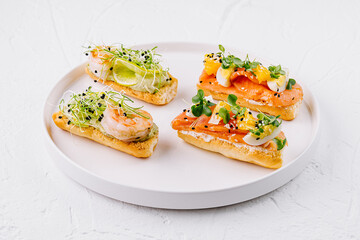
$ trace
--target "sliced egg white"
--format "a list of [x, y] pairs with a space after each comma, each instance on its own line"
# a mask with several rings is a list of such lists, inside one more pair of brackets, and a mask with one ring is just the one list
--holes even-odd
[[269, 135], [261, 139], [258, 139], [257, 141], [258, 136], [256, 136], [249, 132], [243, 139], [247, 144], [254, 146], [262, 145], [263, 144], [270, 140], [271, 140], [276, 137], [280, 134], [282, 125], [278, 126], [280, 127], [275, 128], [273, 132]]
[[273, 91], [276, 92], [283, 92], [286, 88], [287, 82], [288, 84], [289, 77], [289, 73], [288, 69], [284, 68], [283, 70], [287, 73], [285, 75], [281, 75], [278, 79], [272, 79], [268, 81], [267, 82], [268, 87]]
[[232, 68], [224, 69], [221, 67], [219, 67], [219, 68], [216, 75], [217, 82], [221, 85], [225, 87], [229, 87], [231, 86], [230, 77], [232, 73], [235, 70]]

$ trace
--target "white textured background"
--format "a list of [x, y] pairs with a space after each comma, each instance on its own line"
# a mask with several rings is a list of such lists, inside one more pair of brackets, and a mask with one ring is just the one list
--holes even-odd
[[[0, 43], [1, 47], [0, 68], [0, 239], [202, 239], [360, 239], [360, 133], [359, 129], [360, 107], [360, 1], [350, 1], [209, 1], [77, 1], [4, 1], [0, 1]], [[320, 102], [322, 122], [319, 144], [310, 164], [303, 173], [283, 187], [269, 194], [247, 202], [223, 208], [194, 211], [175, 211], [154, 209], [136, 206], [109, 199], [87, 190], [66, 177], [54, 166], [43, 145], [41, 134], [41, 112], [45, 98], [51, 87], [68, 71], [85, 60], [81, 47], [89, 42], [98, 43], [121, 42], [128, 45], [155, 41], [190, 41], [220, 43], [238, 47], [278, 61], [286, 65], [309, 86]]]

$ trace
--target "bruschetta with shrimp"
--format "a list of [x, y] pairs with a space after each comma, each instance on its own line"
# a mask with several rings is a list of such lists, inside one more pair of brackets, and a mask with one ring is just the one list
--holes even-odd
[[85, 92], [78, 94], [72, 94], [68, 102], [61, 100], [59, 107], [60, 111], [54, 113], [52, 117], [55, 124], [60, 128], [76, 135], [90, 139], [99, 143], [134, 156], [144, 158], [151, 156], [158, 142], [158, 126], [154, 123], [151, 115], [140, 107], [131, 107], [129, 104], [132, 100], [126, 96], [113, 91], [95, 92], [89, 87]]
[[248, 108], [242, 107], [237, 104], [237, 97], [232, 94], [228, 95], [227, 101], [220, 101], [216, 104], [212, 103], [211, 98], [204, 96], [204, 91], [199, 89], [197, 95], [192, 98], [193, 105], [188, 109], [184, 109], [183, 112], [174, 119], [171, 124], [173, 129], [177, 130], [178, 136], [188, 143], [200, 148], [219, 153], [230, 158], [259, 165], [263, 167], [276, 169], [282, 167], [282, 152], [287, 142], [284, 133], [281, 131], [282, 123], [278, 116], [274, 117], [260, 112], [255, 118], [252, 113]]
[[225, 100], [229, 94], [233, 94], [237, 96], [239, 105], [249, 108], [256, 111], [261, 111], [275, 116], [280, 115], [283, 120], [292, 120], [297, 116], [303, 97], [303, 91], [300, 85], [293, 79], [289, 77], [289, 70], [280, 65], [264, 67], [260, 62], [252, 61], [247, 57], [243, 60], [230, 54], [226, 56], [224, 47], [219, 45], [220, 52], [207, 54], [205, 55], [204, 64], [204, 69], [199, 79], [197, 87], [204, 90], [205, 95], [212, 95], [214, 99], [221, 100]]
[[176, 96], [178, 81], [165, 69], [160, 65], [159, 54], [155, 53], [156, 48], [145, 50], [137, 50], [126, 48], [122, 46], [89, 46], [85, 53], [88, 57], [88, 63], [85, 70], [96, 83], [97, 81], [109, 86], [115, 90], [144, 101], [150, 103], [157, 105], [164, 105], [170, 102]]

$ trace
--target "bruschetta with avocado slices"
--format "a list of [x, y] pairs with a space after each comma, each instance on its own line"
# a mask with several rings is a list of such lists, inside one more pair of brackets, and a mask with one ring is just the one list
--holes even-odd
[[138, 50], [126, 48], [122, 45], [118, 46], [102, 46], [89, 46], [85, 53], [88, 57], [88, 63], [85, 70], [90, 77], [94, 80], [109, 86], [115, 90], [126, 94], [133, 97], [155, 105], [164, 105], [170, 102], [176, 96], [177, 90], [178, 80], [171, 75], [168, 70], [163, 68], [160, 64], [159, 54], [156, 53], [156, 47], [146, 50]]

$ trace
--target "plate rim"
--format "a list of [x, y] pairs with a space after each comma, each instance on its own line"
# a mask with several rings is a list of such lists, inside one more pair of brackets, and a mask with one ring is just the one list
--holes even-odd
[[[154, 193], [175, 194], [199, 194], [216, 193], [226, 191], [231, 191], [261, 182], [273, 177], [282, 173], [299, 161], [304, 155], [306, 155], [313, 146], [315, 141], [319, 134], [320, 120], [320, 111], [319, 104], [316, 98], [306, 85], [300, 81], [303, 89], [309, 102], [308, 106], [317, 123], [312, 126], [314, 130], [311, 136], [311, 140], [304, 150], [294, 159], [288, 164], [261, 177], [251, 181], [230, 187], [211, 190], [207, 190], [201, 191], [202, 190], [186, 191], [168, 191], [138, 187], [138, 186], [125, 185], [121, 183], [104, 178], [94, 173], [75, 162], [63, 152], [59, 148], [52, 139], [50, 131], [51, 117], [48, 115], [47, 110], [49, 107], [48, 103], [52, 94], [56, 89], [67, 77], [85, 66], [86, 62], [71, 69], [57, 81], [53, 85], [48, 93], [42, 108], [42, 120], [43, 132], [45, 136], [45, 140], [61, 157], [74, 167], [99, 180], [122, 187], [129, 188], [140, 191], [149, 191]], [[189, 45], [216, 46], [212, 43], [190, 42], [153, 42], [149, 43], [140, 43], [133, 46], [150, 45], [170, 45], [174, 46], [179, 45]], [[282, 184], [260, 195], [262, 195], [274, 190], [290, 181], [288, 180]], [[95, 190], [83, 183], [79, 183], [83, 186], [104, 195], [109, 196], [107, 195]], [[302, 167], [295, 176], [291, 176], [290, 180], [296, 177], [303, 169]], [[67, 81], [67, 85], [73, 82], [75, 78], [73, 78]], [[229, 49], [236, 49], [239, 51], [240, 49], [230, 46]], [[307, 104], [304, 99], [302, 104]], [[85, 70], [82, 70], [82, 74], [84, 74]], [[70, 178], [75, 179], [71, 175]], [[49, 147], [47, 151], [50, 151]]]

